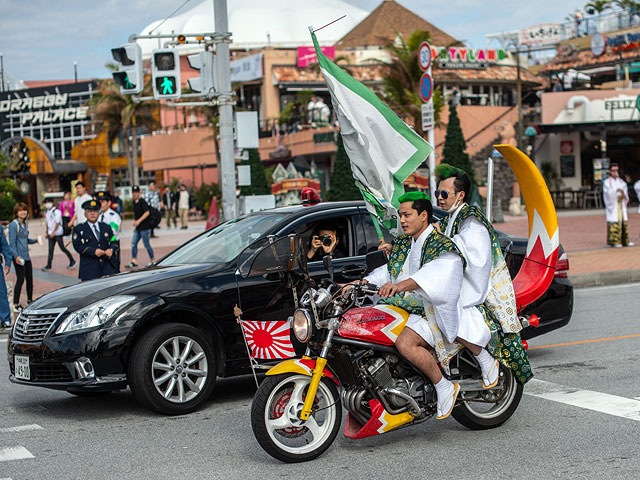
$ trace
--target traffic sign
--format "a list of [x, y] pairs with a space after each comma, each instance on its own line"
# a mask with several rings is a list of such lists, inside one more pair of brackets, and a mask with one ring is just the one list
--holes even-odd
[[422, 124], [422, 130], [426, 131], [435, 127], [435, 123], [433, 102], [429, 102], [421, 104]]
[[425, 72], [420, 79], [418, 92], [420, 97], [423, 102], [427, 103], [432, 98], [434, 87], [432, 76]]
[[431, 66], [432, 58], [432, 52], [431, 47], [429, 43], [425, 41], [421, 43], [418, 52], [418, 64], [422, 71], [427, 72]]

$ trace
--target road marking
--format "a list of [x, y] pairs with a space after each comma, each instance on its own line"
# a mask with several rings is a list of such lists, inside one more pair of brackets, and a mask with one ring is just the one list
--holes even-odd
[[532, 396], [574, 406], [636, 421], [640, 421], [640, 401], [633, 399], [606, 394], [594, 391], [582, 390], [532, 378], [527, 384], [525, 389], [525, 393]]
[[5, 339], [0, 339], [0, 343], [7, 343], [8, 339], [4, 338]]
[[30, 425], [25, 425], [13, 427], [4, 428], [0, 428], [0, 433], [10, 433], [40, 430], [44, 428], [37, 424], [28, 424]]
[[0, 449], [0, 462], [7, 461], [19, 460], [31, 458], [35, 458], [25, 447], [19, 446], [15, 446], [17, 447], [12, 447]]
[[640, 334], [632, 334], [630, 335], [611, 337], [596, 339], [586, 340], [580, 341], [563, 343], [548, 345], [529, 347], [528, 350], [532, 350], [565, 346], [569, 346], [590, 343], [608, 341], [623, 339], [640, 337]]

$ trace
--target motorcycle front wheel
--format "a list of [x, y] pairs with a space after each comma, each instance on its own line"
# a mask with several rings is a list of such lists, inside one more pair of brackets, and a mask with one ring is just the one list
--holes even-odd
[[275, 376], [268, 376], [260, 386], [254, 398], [251, 413], [252, 429], [257, 440], [263, 449], [274, 458], [289, 463], [301, 462], [314, 459], [321, 455], [334, 441], [341, 424], [342, 414], [340, 398], [335, 383], [323, 377], [318, 387], [312, 413], [307, 421], [300, 420], [299, 415], [302, 410], [311, 377], [289, 373]]
[[[523, 385], [517, 381], [515, 376], [510, 369], [500, 363], [500, 381], [496, 387], [476, 394], [475, 399], [461, 402], [453, 409], [452, 415], [457, 422], [473, 430], [481, 430], [495, 428], [506, 422], [516, 410], [520, 402], [523, 392]], [[463, 390], [460, 395], [463, 399], [467, 396]]]

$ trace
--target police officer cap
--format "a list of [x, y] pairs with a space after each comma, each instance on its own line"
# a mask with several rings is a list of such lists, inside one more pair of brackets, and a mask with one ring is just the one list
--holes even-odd
[[105, 200], [110, 201], [111, 199], [111, 194], [110, 196], [109, 192], [103, 191], [99, 191], [101, 192], [97, 192], [96, 195], [97, 200]]
[[92, 200], [88, 200], [86, 201], [82, 204], [82, 208], [86, 210], [93, 210], [97, 211], [100, 210], [100, 206], [99, 202], [93, 199]]

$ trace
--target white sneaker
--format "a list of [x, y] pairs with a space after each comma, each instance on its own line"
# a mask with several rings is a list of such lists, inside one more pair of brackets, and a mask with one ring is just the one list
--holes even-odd
[[630, 242], [626, 245], [629, 246], [635, 246], [635, 244], [636, 243]]
[[497, 385], [499, 377], [499, 364], [498, 360], [494, 360], [491, 365], [486, 371], [482, 367], [483, 389], [489, 389], [494, 387]]
[[460, 387], [458, 383], [452, 383], [448, 393], [442, 395], [438, 394], [437, 409], [436, 419], [441, 420], [446, 419], [451, 413], [455, 405], [457, 397], [460, 391]]

